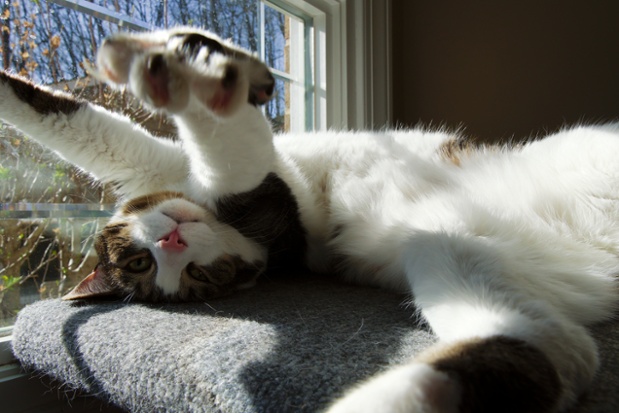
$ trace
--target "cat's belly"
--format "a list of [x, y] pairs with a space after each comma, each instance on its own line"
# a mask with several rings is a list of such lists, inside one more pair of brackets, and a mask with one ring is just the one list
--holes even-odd
[[[403, 175], [372, 174], [365, 176], [350, 176], [333, 190], [329, 206], [329, 236], [324, 240], [332, 262], [350, 280], [401, 290], [406, 287], [403, 260], [416, 253], [406, 247], [417, 233], [447, 234], [463, 239], [485, 239], [492, 245], [505, 245], [502, 261], [518, 263], [529, 256], [518, 251], [530, 252], [539, 275], [552, 278], [555, 266], [562, 264], [554, 262], [551, 246], [570, 245], [581, 256], [607, 254], [605, 260], [591, 259], [591, 266], [601, 265], [600, 273], [616, 273], [616, 260], [611, 258], [619, 256], [619, 203], [616, 196], [604, 185], [606, 190], [594, 195], [590, 193], [593, 185], [584, 185], [585, 191], [571, 183], [572, 192], [562, 190], [560, 195], [554, 196], [555, 186], [566, 187], [559, 180], [542, 183], [531, 179], [526, 181], [536, 183], [524, 185], [517, 168], [494, 171], [493, 178], [485, 178], [486, 182], [496, 180], [496, 186], [489, 185], [491, 190], [503, 196], [493, 198], [487, 192], [489, 187], [468, 187], [461, 181], [442, 180], [437, 182], [420, 181], [417, 175], [409, 179], [399, 178]], [[550, 247], [547, 255], [545, 245]], [[547, 257], [539, 261], [538, 256]]]
[[412, 215], [415, 209], [415, 192], [404, 189], [395, 180], [383, 179], [378, 175], [356, 178], [350, 178], [337, 189], [337, 194], [331, 197], [329, 208], [329, 233], [325, 240], [325, 246], [329, 254], [331, 266], [351, 281], [379, 286], [400, 291], [406, 290], [407, 286], [401, 263], [402, 251], [407, 240], [415, 230]]
[[[344, 273], [347, 278], [353, 281], [399, 290], [407, 288], [401, 265], [402, 248], [414, 229], [434, 224], [434, 218], [429, 214], [419, 212], [428, 195], [438, 190], [450, 187], [450, 177], [451, 169], [417, 157], [373, 159], [360, 156], [355, 161], [342, 164], [326, 164], [332, 168], [314, 169], [307, 190], [314, 195], [312, 201], [301, 202], [301, 212], [308, 234], [308, 266], [314, 270]], [[439, 219], [449, 225], [444, 213]]]

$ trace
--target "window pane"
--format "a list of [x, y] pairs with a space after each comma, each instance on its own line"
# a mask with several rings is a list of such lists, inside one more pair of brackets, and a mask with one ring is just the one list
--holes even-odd
[[12, 325], [17, 311], [24, 306], [42, 298], [56, 298], [66, 293], [93, 270], [98, 260], [92, 248], [93, 238], [111, 214], [112, 205], [88, 204], [22, 204], [0, 204], [0, 264], [2, 279], [0, 294], [1, 313], [0, 328]]
[[264, 33], [265, 43], [263, 58], [273, 70], [278, 80], [275, 98], [267, 105], [267, 115], [273, 122], [275, 131], [299, 131], [311, 129], [311, 125], [307, 125], [308, 109], [311, 110], [307, 93], [311, 92], [308, 88], [307, 82], [306, 63], [307, 55], [305, 47], [305, 23], [300, 19], [268, 6], [264, 6]]
[[[2, 60], [4, 69], [10, 69], [46, 84], [83, 79], [87, 76], [86, 69], [93, 62], [97, 47], [103, 38], [125, 28], [93, 16], [46, 1], [4, 2], [2, 26]], [[264, 59], [276, 72], [291, 73], [291, 50], [304, 48], [302, 38], [291, 37], [291, 28], [303, 23], [270, 7], [265, 7], [264, 26], [260, 25], [259, 4], [256, 0], [169, 0], [165, 2], [158, 0], [137, 1], [123, 0], [111, 2], [107, 0], [95, 0], [94, 4], [137, 21], [148, 27], [168, 27], [180, 25], [194, 25], [203, 27], [252, 51], [260, 53], [260, 38], [265, 38]], [[286, 79], [277, 77], [276, 98], [267, 106], [266, 115], [273, 121], [276, 130], [290, 130], [290, 123], [284, 120], [286, 110], [291, 103]], [[292, 73], [295, 80], [304, 86], [304, 70], [301, 66]], [[296, 42], [291, 48], [291, 40]]]
[[289, 26], [290, 16], [284, 14], [266, 5], [264, 9], [265, 18], [264, 25], [265, 51], [265, 60], [270, 67], [282, 72], [288, 72], [289, 68], [287, 62], [287, 58], [288, 54], [286, 50], [289, 46]]
[[[265, 43], [262, 57], [267, 64], [276, 71], [287, 73], [289, 69], [288, 64], [289, 33], [288, 32], [290, 17], [268, 6], [264, 6], [264, 24], [262, 36], [265, 40]], [[287, 105], [289, 101], [289, 80], [281, 77], [277, 77], [274, 99], [267, 104], [266, 111], [267, 116], [272, 120], [274, 131], [279, 132], [290, 130], [290, 126], [287, 116]]]

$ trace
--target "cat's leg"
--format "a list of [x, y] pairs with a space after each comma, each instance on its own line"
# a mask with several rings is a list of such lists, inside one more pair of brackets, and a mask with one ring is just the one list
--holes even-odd
[[524, 341], [501, 334], [483, 339], [479, 338], [442, 343], [421, 354], [409, 363], [390, 369], [355, 388], [329, 408], [328, 413], [368, 413], [372, 412], [391, 413], [456, 413], [491, 412], [514, 413], [548, 413], [559, 411], [559, 401], [561, 397], [561, 383], [555, 368], [544, 354]]
[[196, 193], [204, 193], [206, 203], [223, 196], [249, 191], [260, 185], [269, 173], [276, 171], [276, 158], [270, 126], [257, 106], [267, 101], [273, 94], [274, 79], [266, 65], [254, 56], [208, 33], [193, 29], [182, 29], [136, 34], [120, 34], [106, 40], [99, 50], [97, 61], [102, 77], [111, 84], [127, 85], [136, 96], [155, 109], [170, 113], [175, 120], [186, 152], [190, 160], [192, 175], [198, 187]]
[[275, 266], [302, 263], [305, 249], [305, 231], [300, 221], [299, 204], [288, 183], [292, 168], [282, 160], [275, 150], [271, 128], [259, 107], [271, 98], [275, 81], [267, 66], [252, 54], [216, 37], [209, 33], [192, 28], [178, 28], [170, 30], [133, 34], [119, 34], [106, 40], [98, 51], [97, 64], [102, 78], [111, 84], [126, 85], [136, 96], [155, 109], [169, 113], [176, 122], [184, 150], [190, 163], [191, 193], [192, 200], [208, 207], [214, 211], [218, 220], [235, 228], [242, 234], [269, 249], [269, 264]]
[[171, 141], [155, 138], [142, 128], [134, 124], [127, 118], [84, 101], [78, 100], [67, 94], [36, 85], [22, 77], [0, 72], [0, 118], [19, 129], [28, 136], [58, 153], [61, 157], [92, 175], [98, 180], [105, 183], [113, 183], [119, 195], [131, 197], [163, 190], [179, 190], [179, 186], [186, 178], [188, 170], [188, 161], [179, 146]]
[[440, 340], [438, 344], [412, 359], [410, 363], [386, 371], [353, 390], [331, 407], [328, 413], [361, 412], [409, 413], [420, 412], [503, 412], [523, 413], [560, 411], [570, 406], [581, 392], [590, 384], [598, 365], [596, 346], [586, 329], [569, 320], [545, 302], [529, 295], [516, 285], [505, 282], [501, 261], [485, 241], [432, 234], [413, 237], [403, 260], [417, 306]]

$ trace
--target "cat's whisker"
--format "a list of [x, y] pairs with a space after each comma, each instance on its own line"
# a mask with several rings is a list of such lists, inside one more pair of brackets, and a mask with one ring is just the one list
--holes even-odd
[[136, 293], [135, 291], [132, 292], [126, 295], [123, 299], [124, 302], [127, 303], [131, 302], [133, 299]]

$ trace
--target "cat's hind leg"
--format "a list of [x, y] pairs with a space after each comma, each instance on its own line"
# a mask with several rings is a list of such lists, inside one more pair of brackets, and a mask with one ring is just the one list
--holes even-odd
[[353, 390], [331, 407], [330, 413], [382, 411], [391, 413], [434, 412], [504, 412], [523, 413], [560, 411], [572, 405], [577, 397], [590, 383], [599, 364], [595, 343], [585, 328], [570, 320], [545, 301], [529, 294], [521, 288], [505, 281], [501, 261], [484, 242], [474, 239], [463, 239], [446, 235], [427, 234], [412, 241], [404, 262], [417, 307], [439, 338], [439, 343], [412, 359], [410, 363], [386, 371]]
[[[353, 390], [331, 407], [329, 413], [375, 412], [394, 413], [449, 413], [484, 412], [525, 413], [548, 413], [562, 410], [573, 402], [577, 391], [589, 383], [598, 365], [595, 346], [584, 329], [574, 326], [555, 326], [559, 332], [545, 332], [540, 324], [536, 327], [530, 326], [530, 337], [518, 337], [507, 328], [497, 330], [496, 334], [483, 337], [475, 336], [449, 341], [442, 341], [414, 358], [410, 363], [396, 367], [374, 377]], [[465, 320], [454, 312], [453, 322], [467, 324]], [[545, 352], [533, 342], [545, 341]], [[558, 350], [551, 358], [546, 351]], [[580, 342], [578, 346], [572, 344], [573, 339]], [[559, 361], [567, 366], [556, 366]]]

